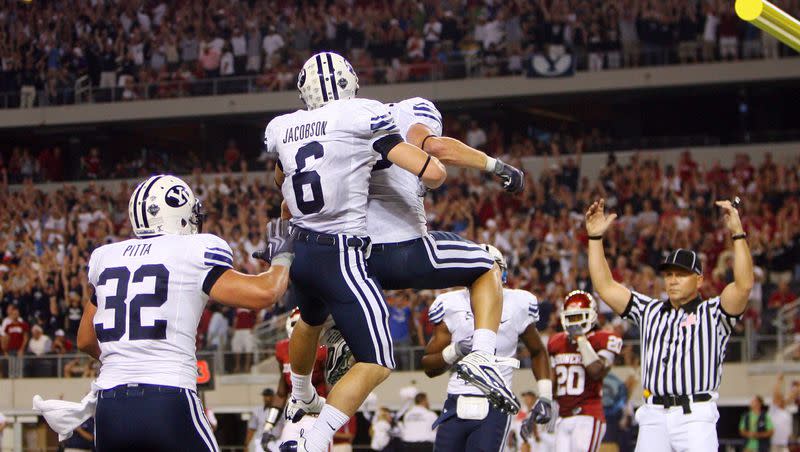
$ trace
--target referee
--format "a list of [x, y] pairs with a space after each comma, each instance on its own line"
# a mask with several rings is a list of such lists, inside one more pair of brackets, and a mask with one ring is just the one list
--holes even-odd
[[602, 236], [617, 216], [604, 214], [604, 200], [600, 199], [589, 207], [586, 213], [586, 226], [589, 236], [588, 263], [593, 286], [602, 299], [618, 314], [638, 325], [641, 339], [642, 384], [644, 388], [645, 404], [638, 409], [635, 416], [640, 426], [636, 452], [701, 452], [718, 450], [716, 424], [719, 416], [716, 404], [726, 346], [733, 327], [746, 309], [748, 297], [754, 281], [752, 260], [738, 212], [730, 201], [717, 201], [716, 205], [723, 209], [725, 224], [731, 235], [734, 251], [734, 282], [727, 285], [719, 296], [702, 300], [698, 290], [703, 280], [702, 271], [698, 256], [694, 251], [683, 249], [674, 250], [660, 266], [668, 296], [666, 300], [657, 300], [635, 292], [614, 281], [604, 254]]

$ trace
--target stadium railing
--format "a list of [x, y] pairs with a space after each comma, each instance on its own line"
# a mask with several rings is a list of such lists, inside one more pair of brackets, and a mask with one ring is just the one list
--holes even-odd
[[776, 361], [781, 362], [788, 358], [798, 355], [800, 351], [800, 343], [795, 332], [796, 325], [795, 324], [796, 320], [800, 314], [800, 297], [792, 302], [785, 305], [778, 310], [776, 317], [773, 323], [777, 331], [777, 346]]

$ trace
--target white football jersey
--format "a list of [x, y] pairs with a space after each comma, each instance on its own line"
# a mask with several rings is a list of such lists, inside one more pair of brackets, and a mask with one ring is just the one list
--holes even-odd
[[265, 142], [268, 152], [277, 152], [282, 170], [286, 177], [281, 189], [293, 217], [292, 224], [313, 231], [332, 234], [367, 235], [366, 218], [368, 189], [371, 169], [381, 155], [372, 147], [376, 141], [388, 135], [400, 133], [393, 118], [383, 103], [366, 99], [346, 99], [332, 102], [313, 110], [300, 110], [274, 118], [267, 126], [265, 133]]
[[213, 267], [231, 268], [233, 254], [227, 242], [211, 234], [164, 235], [146, 239], [133, 239], [100, 247], [91, 254], [87, 278], [96, 291], [92, 301], [97, 307], [94, 323], [101, 351], [101, 371], [96, 383], [104, 389], [127, 383], [155, 384], [196, 389], [197, 371], [195, 341], [199, 320], [206, 304], [211, 287], [203, 287], [209, 273]]
[[[503, 308], [497, 336], [496, 355], [500, 357], [515, 357], [518, 343], [519, 337], [530, 325], [537, 322], [539, 318], [538, 299], [531, 293], [523, 290], [503, 288]], [[451, 334], [453, 343], [472, 338], [474, 331], [474, 318], [471, 311], [469, 293], [466, 289], [445, 293], [437, 297], [429, 309], [429, 319], [432, 323], [437, 324], [444, 322]], [[468, 384], [454, 373], [450, 377], [448, 385], [448, 394], [460, 394], [481, 395], [481, 391], [472, 385]], [[513, 374], [513, 368], [506, 366], [500, 366], [501, 374], [511, 386]]]
[[[393, 164], [389, 161], [381, 159], [373, 169], [369, 189], [369, 201], [367, 213], [367, 223], [368, 231], [373, 243], [395, 243], [414, 239], [424, 236], [427, 232], [424, 202], [425, 187], [417, 176]], [[441, 115], [432, 102], [422, 98], [416, 97], [392, 104], [388, 104], [389, 109], [396, 122], [402, 136], [405, 140], [411, 126], [418, 123], [427, 126], [437, 136], [442, 135], [442, 122]]]

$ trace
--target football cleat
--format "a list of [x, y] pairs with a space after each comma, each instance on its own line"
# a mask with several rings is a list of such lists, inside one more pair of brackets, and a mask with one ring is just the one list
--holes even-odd
[[327, 338], [327, 356], [325, 370], [325, 377], [327, 382], [330, 386], [334, 386], [349, 370], [355, 362], [351, 350], [341, 335], [336, 328], [332, 328]]
[[295, 423], [300, 421], [306, 414], [319, 414], [324, 406], [325, 404], [325, 398], [321, 397], [315, 392], [312, 398], [308, 401], [304, 401], [291, 396], [287, 402], [285, 414], [285, 419]]
[[456, 370], [459, 377], [481, 390], [492, 405], [503, 412], [515, 414], [520, 410], [520, 402], [510, 388], [499, 370], [499, 366], [519, 367], [519, 361], [513, 358], [501, 358], [482, 351], [474, 351], [461, 359], [455, 366]]

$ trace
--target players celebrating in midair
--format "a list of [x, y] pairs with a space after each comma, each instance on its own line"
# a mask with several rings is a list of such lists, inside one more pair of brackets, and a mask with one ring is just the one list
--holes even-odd
[[617, 334], [597, 329], [597, 305], [592, 295], [583, 291], [577, 290], [568, 294], [565, 299], [561, 314], [561, 321], [564, 331], [549, 337], [548, 350], [555, 370], [556, 382], [556, 398], [559, 408], [559, 418], [556, 425], [555, 451], [560, 452], [593, 452], [597, 450], [603, 438], [606, 427], [602, 403], [602, 391], [603, 381], [621, 350], [622, 340]]
[[[350, 63], [336, 53], [324, 52], [313, 56], [305, 63], [298, 78], [300, 96], [307, 109], [276, 117], [266, 126], [265, 139], [267, 150], [278, 154], [279, 165], [275, 175], [291, 214], [298, 260], [291, 272], [294, 297], [302, 315], [290, 339], [292, 393], [286, 411], [286, 417], [296, 420], [305, 413], [320, 412], [313, 428], [304, 431], [297, 443], [286, 445], [301, 451], [323, 451], [337, 430], [348, 421], [370, 392], [386, 378], [395, 366], [392, 342], [388, 326], [388, 310], [379, 282], [372, 277], [367, 264], [371, 243], [367, 235], [366, 214], [370, 174], [379, 157], [415, 175], [427, 188], [437, 188], [447, 175], [438, 160], [403, 140], [392, 116], [382, 103], [366, 99], [357, 99], [358, 79]], [[330, 313], [358, 362], [333, 386], [326, 404], [315, 392], [310, 382], [316, 349], [323, 324]]]

